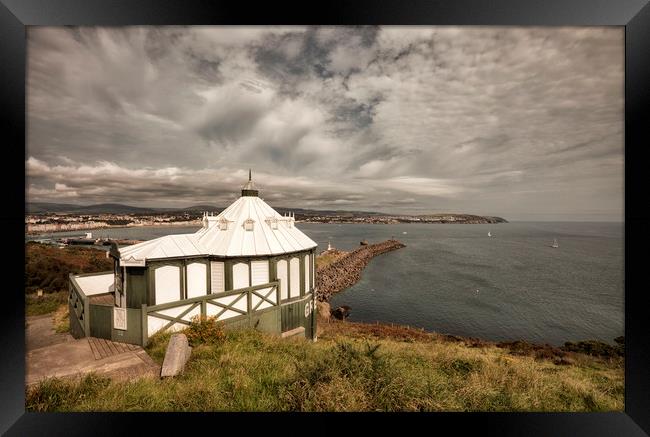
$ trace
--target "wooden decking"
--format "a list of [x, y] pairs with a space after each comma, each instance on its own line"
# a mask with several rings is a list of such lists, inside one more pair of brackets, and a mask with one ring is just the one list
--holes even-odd
[[87, 339], [93, 354], [96, 360], [119, 354], [125, 352], [142, 349], [140, 346], [126, 343], [114, 342], [109, 340], [92, 337], [88, 337]]

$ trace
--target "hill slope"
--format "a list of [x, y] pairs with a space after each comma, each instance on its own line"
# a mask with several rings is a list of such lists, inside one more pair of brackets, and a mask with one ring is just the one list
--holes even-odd
[[[362, 330], [347, 330], [348, 322], [332, 323], [315, 344], [303, 339], [285, 340], [252, 330], [229, 331], [224, 340], [211, 345], [195, 345], [183, 375], [170, 379], [144, 379], [128, 382], [114, 382], [108, 379], [90, 376], [79, 382], [50, 380], [27, 391], [26, 406], [27, 411], [623, 411], [623, 359], [603, 359], [574, 353], [571, 364], [555, 364], [550, 359], [514, 354], [510, 350], [489, 345], [479, 346], [461, 341], [450, 341], [434, 334], [402, 336], [387, 332], [369, 336]], [[162, 362], [169, 337], [168, 333], [156, 339], [148, 349], [155, 361]]]

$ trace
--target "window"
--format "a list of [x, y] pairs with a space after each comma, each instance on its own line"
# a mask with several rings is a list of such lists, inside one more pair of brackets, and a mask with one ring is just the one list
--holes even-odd
[[233, 289], [245, 288], [250, 286], [249, 279], [249, 267], [247, 263], [238, 263], [233, 265]]
[[177, 266], [163, 266], [155, 269], [155, 303], [158, 304], [177, 301], [181, 299], [180, 278], [180, 268]]
[[299, 260], [296, 256], [290, 260], [290, 288], [289, 297], [296, 297], [300, 295], [300, 277]]
[[219, 229], [220, 230], [227, 230], [228, 228], [229, 221], [224, 218], [221, 218], [218, 223]]
[[310, 258], [308, 254], [304, 256], [304, 285], [305, 293], [309, 293], [310, 289]]
[[253, 231], [254, 222], [255, 221], [249, 218], [244, 221], [244, 229], [247, 231]]
[[196, 297], [207, 294], [207, 271], [206, 264], [199, 262], [195, 262], [187, 265], [187, 298]]
[[257, 285], [265, 284], [269, 282], [269, 265], [268, 261], [264, 260], [265, 261], [251, 261], [251, 270], [252, 286]]
[[280, 280], [280, 288], [281, 300], [285, 300], [288, 299], [288, 264], [286, 260], [283, 259], [278, 261], [276, 267], [277, 275], [277, 279]]
[[211, 264], [211, 292], [216, 293], [225, 292], [225, 273], [224, 262], [213, 261], [209, 264]]

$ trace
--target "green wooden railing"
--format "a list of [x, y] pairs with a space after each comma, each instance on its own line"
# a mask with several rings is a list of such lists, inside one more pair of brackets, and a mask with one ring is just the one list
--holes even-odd
[[69, 298], [68, 298], [71, 322], [74, 317], [78, 326], [83, 332], [83, 336], [90, 336], [89, 303], [89, 299], [83, 292], [74, 275], [71, 273], [69, 276]]
[[[189, 326], [192, 322], [182, 319], [194, 310], [200, 307], [200, 316], [207, 316], [207, 306], [211, 305], [221, 309], [215, 314], [211, 314], [217, 319], [229, 310], [238, 314], [238, 315], [227, 318], [226, 322], [238, 321], [248, 318], [249, 323], [252, 327], [252, 314], [274, 309], [280, 305], [280, 280], [273, 282], [217, 293], [161, 304], [150, 306], [143, 304], [141, 309], [142, 313], [142, 344], [146, 346], [148, 339], [148, 317], [154, 317], [168, 322], [156, 332], [165, 331], [177, 323]], [[160, 313], [160, 311], [187, 306], [183, 311], [176, 316], [172, 316]], [[223, 298], [238, 295], [238, 297], [226, 304], [216, 301]], [[246, 299], [246, 311], [234, 306], [244, 298]], [[270, 307], [259, 309], [264, 302], [270, 303]], [[259, 301], [253, 306], [253, 296], [259, 297]], [[275, 294], [275, 302], [270, 298]]]

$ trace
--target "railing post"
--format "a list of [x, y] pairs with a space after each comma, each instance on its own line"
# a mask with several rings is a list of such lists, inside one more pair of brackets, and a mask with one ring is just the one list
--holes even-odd
[[84, 317], [84, 327], [85, 335], [86, 337], [90, 337], [90, 320], [89, 315], [90, 317], [89, 304], [89, 299], [86, 295], [83, 301], [83, 305], [84, 311], [83, 309]]
[[142, 347], [145, 347], [147, 345], [148, 337], [148, 323], [147, 308], [147, 304], [142, 304], [141, 309], [141, 317], [142, 339]]
[[202, 299], [201, 304], [200, 310], [201, 312], [201, 318], [207, 318], [207, 298], [203, 300]]
[[247, 294], [247, 304], [248, 322], [248, 326], [251, 327], [253, 326], [252, 321], [252, 289], [249, 288], [246, 292]]

